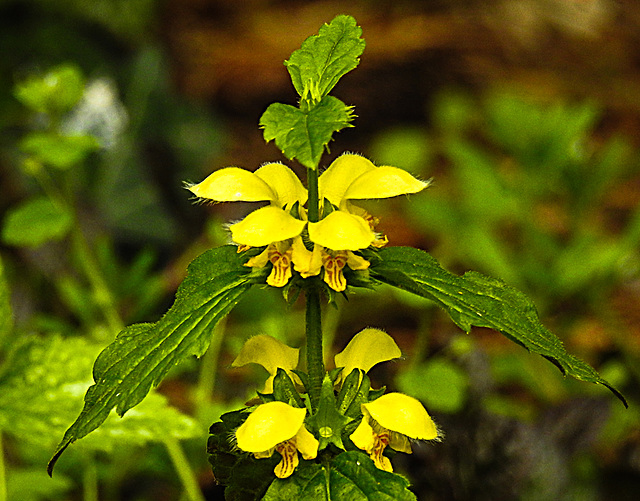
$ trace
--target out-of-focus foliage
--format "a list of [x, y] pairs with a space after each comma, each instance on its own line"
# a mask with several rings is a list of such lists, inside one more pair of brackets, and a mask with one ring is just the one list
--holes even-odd
[[[489, 92], [485, 97], [473, 98], [461, 91], [448, 91], [437, 95], [432, 106], [433, 130], [418, 127], [394, 128], [380, 133], [371, 144], [379, 162], [399, 164], [436, 178], [427, 197], [412, 197], [406, 212], [431, 252], [453, 269], [477, 269], [502, 278], [533, 296], [543, 315], [552, 315], [562, 338], [593, 358], [604, 360], [599, 370], [603, 376], [623, 390], [638, 385], [640, 354], [625, 315], [631, 306], [616, 300], [625, 289], [633, 288], [639, 279], [640, 207], [628, 201], [627, 189], [638, 181], [637, 146], [623, 134], [598, 132], [602, 111], [593, 103], [546, 102], [514, 92]], [[547, 431], [535, 427], [548, 411], [556, 417], [569, 410], [547, 410], [595, 392], [569, 385], [554, 385], [554, 370], [540, 360], [481, 339], [479, 343], [470, 339], [461, 350], [452, 341], [441, 355], [426, 356], [424, 361], [413, 360], [408, 370], [399, 372], [396, 381], [401, 389], [413, 392], [432, 408], [448, 415], [466, 415], [465, 407], [481, 405], [486, 413], [527, 424], [527, 440], [539, 440]], [[582, 446], [613, 454], [616, 449], [632, 442], [638, 394], [633, 392], [630, 413], [611, 408], [609, 419], [574, 425]], [[593, 465], [585, 478], [570, 470], [562, 481], [530, 473], [521, 489], [528, 483], [527, 499], [541, 499], [565, 489], [598, 499], [593, 481], [602, 473]], [[417, 343], [418, 355], [439, 342], [432, 335]], [[559, 461], [548, 449], [533, 461]], [[440, 381], [431, 375], [432, 365], [445, 365]], [[437, 387], [450, 387], [449, 399], [439, 400]], [[566, 461], [578, 461], [579, 457], [602, 461], [576, 447], [588, 456], [567, 455]], [[454, 417], [443, 420], [451, 438]], [[592, 412], [600, 412], [599, 404], [584, 402], [584, 407], [592, 406]], [[438, 324], [421, 325], [421, 336]], [[486, 367], [479, 365], [479, 350], [484, 353]], [[446, 483], [446, 474], [438, 479]]]

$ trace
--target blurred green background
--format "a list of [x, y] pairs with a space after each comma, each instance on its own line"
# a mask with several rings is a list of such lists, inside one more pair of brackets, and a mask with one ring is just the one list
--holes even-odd
[[[355, 16], [368, 43], [359, 68], [342, 80], [333, 93], [356, 109], [355, 127], [337, 134], [323, 165], [345, 150], [363, 153], [378, 164], [393, 164], [435, 182], [426, 192], [406, 198], [368, 203], [392, 245], [412, 245], [431, 252], [447, 269], [460, 273], [472, 269], [501, 278], [534, 298], [544, 323], [576, 354], [593, 365], [630, 399], [627, 411], [605, 389], [563, 378], [553, 365], [483, 328], [465, 336], [432, 304], [383, 288], [353, 295], [325, 313], [328, 361], [364, 326], [382, 327], [398, 341], [406, 358], [372, 369], [374, 385], [398, 389], [420, 398], [446, 434], [442, 444], [416, 444], [413, 456], [395, 455], [396, 470], [410, 477], [419, 500], [633, 500], [640, 491], [640, 158], [640, 4], [610, 0], [468, 0], [318, 2], [202, 0], [0, 0], [0, 208], [3, 232], [0, 248], [0, 377], [1, 483], [9, 500], [196, 500], [189, 484], [205, 499], [222, 499], [206, 462], [207, 427], [223, 413], [251, 397], [266, 375], [256, 368], [228, 368], [247, 336], [265, 332], [300, 347], [304, 329], [303, 312], [295, 305], [288, 310], [278, 291], [254, 290], [233, 312], [203, 359], [179, 366], [145, 403], [68, 449], [50, 480], [44, 469], [63, 433], [79, 411], [96, 353], [114, 338], [118, 325], [157, 320], [171, 303], [189, 261], [206, 249], [229, 241], [222, 224], [247, 214], [245, 204], [194, 205], [182, 182], [200, 180], [216, 168], [233, 165], [254, 169], [265, 161], [285, 161], [273, 144], [266, 145], [257, 126], [261, 113], [272, 101], [291, 102], [295, 96], [282, 61], [323, 24], [342, 12]], [[60, 83], [46, 100], [40, 85], [52, 71]], [[65, 210], [51, 201], [66, 199]], [[35, 221], [41, 229], [23, 230]]]

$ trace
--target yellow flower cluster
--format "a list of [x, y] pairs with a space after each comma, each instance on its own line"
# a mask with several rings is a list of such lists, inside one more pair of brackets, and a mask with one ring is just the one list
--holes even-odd
[[[420, 402], [413, 398], [399, 393], [388, 393], [370, 402], [361, 404], [362, 421], [350, 437], [355, 445], [369, 454], [377, 468], [392, 472], [391, 462], [383, 453], [387, 446], [402, 452], [411, 453], [410, 440], [433, 440], [438, 438], [437, 427]], [[278, 452], [282, 458], [274, 471], [277, 477], [285, 478], [291, 475], [299, 463], [298, 451], [305, 460], [317, 457], [319, 442], [305, 427], [306, 408], [297, 408], [282, 402], [274, 401], [259, 405], [236, 431], [236, 444], [240, 449], [254, 454], [255, 458], [267, 458]], [[356, 368], [366, 372], [378, 363], [401, 357], [401, 351], [389, 335], [379, 329], [367, 328], [355, 335], [344, 350], [335, 356], [336, 367], [343, 367], [342, 373], [346, 375]], [[266, 368], [270, 375], [263, 393], [273, 392], [273, 379], [279, 367], [291, 374], [298, 361], [298, 351], [269, 336], [259, 335], [248, 339], [234, 363], [234, 367], [256, 362]]]
[[[292, 276], [292, 268], [304, 278], [319, 275], [324, 268], [323, 280], [335, 291], [344, 291], [347, 284], [342, 272], [345, 266], [355, 270], [365, 270], [370, 263], [353, 252], [370, 246], [379, 247], [386, 244], [386, 240], [374, 232], [377, 220], [363, 209], [354, 205], [351, 200], [387, 198], [405, 194], [417, 193], [430, 184], [417, 179], [402, 169], [388, 166], [376, 166], [366, 158], [353, 154], [344, 154], [335, 160], [318, 179], [320, 207], [331, 207], [318, 222], [308, 222], [304, 207], [308, 198], [307, 190], [292, 170], [280, 163], [267, 163], [254, 172], [234, 167], [224, 168], [213, 173], [200, 183], [189, 187], [190, 191], [198, 197], [218, 202], [234, 201], [265, 202], [269, 205], [253, 211], [242, 220], [230, 226], [232, 240], [239, 245], [239, 252], [252, 247], [266, 246], [265, 251], [247, 261], [246, 266], [260, 268], [271, 262], [272, 270], [266, 281], [270, 285], [283, 288]], [[323, 203], [326, 198], [330, 205]]]

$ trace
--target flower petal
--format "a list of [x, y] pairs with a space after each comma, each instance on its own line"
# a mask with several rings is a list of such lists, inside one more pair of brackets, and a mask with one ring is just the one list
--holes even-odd
[[300, 452], [305, 460], [314, 459], [317, 455], [319, 445], [319, 441], [308, 431], [304, 425], [300, 427], [300, 428], [295, 438], [296, 447]]
[[354, 432], [349, 437], [356, 447], [369, 453], [372, 451], [375, 443], [375, 434], [373, 429], [364, 416], [360, 423]]
[[220, 202], [229, 201], [277, 201], [277, 193], [260, 177], [249, 171], [236, 167], [227, 167], [219, 170], [213, 173], [200, 183], [190, 186], [188, 189], [198, 197], [209, 199]]
[[318, 183], [320, 200], [327, 198], [334, 206], [340, 206], [346, 191], [354, 180], [368, 171], [375, 170], [376, 166], [369, 160], [359, 155], [347, 153], [335, 159], [329, 167], [320, 175]]
[[350, 184], [343, 195], [343, 199], [370, 199], [387, 198], [405, 194], [416, 193], [427, 187], [429, 183], [417, 179], [403, 169], [389, 166], [381, 166], [363, 173]]
[[282, 479], [287, 478], [292, 475], [299, 463], [298, 451], [292, 441], [287, 441], [276, 447], [276, 451], [281, 455], [282, 459], [274, 469], [274, 473], [277, 477]]
[[271, 336], [261, 334], [250, 338], [245, 342], [240, 352], [232, 364], [233, 367], [239, 367], [251, 363], [255, 363], [263, 366], [273, 377], [277, 372], [278, 367], [289, 371], [297, 366], [299, 357], [299, 349], [290, 347]]
[[252, 412], [244, 423], [235, 432], [238, 448], [248, 452], [259, 452], [266, 451], [295, 436], [303, 425], [306, 412], [306, 408], [296, 408], [278, 400], [260, 405]]
[[431, 440], [438, 438], [437, 427], [423, 406], [417, 399], [401, 393], [388, 393], [371, 402], [361, 405], [363, 414], [368, 414], [382, 427], [414, 439]]
[[293, 217], [287, 212], [275, 206], [267, 206], [252, 212], [240, 222], [230, 226], [233, 241], [240, 245], [259, 246], [267, 245], [274, 242], [281, 241], [298, 236], [302, 231], [306, 223]]
[[311, 276], [315, 276], [320, 273], [322, 266], [322, 258], [321, 247], [315, 244], [313, 251], [309, 251], [304, 245], [302, 238], [296, 238], [292, 245], [292, 261], [294, 265], [294, 269], [300, 273], [303, 278], [307, 278]]
[[290, 168], [283, 164], [279, 163], [267, 163], [258, 169], [254, 174], [267, 183], [276, 195], [276, 204], [280, 207], [288, 209], [298, 201], [302, 207], [307, 201], [307, 191], [296, 174]]
[[341, 211], [334, 211], [317, 223], [309, 223], [308, 229], [311, 241], [331, 250], [358, 250], [368, 247], [375, 239], [375, 233], [371, 230], [369, 225], [363, 218]]
[[272, 264], [272, 270], [266, 281], [268, 285], [276, 287], [284, 287], [288, 282], [292, 275], [291, 266], [291, 256], [293, 251], [290, 245], [284, 252], [281, 252], [280, 245], [271, 244], [268, 248], [270, 251], [268, 255], [269, 259]]
[[370, 267], [370, 262], [348, 250], [347, 255], [348, 259], [347, 260], [347, 266], [353, 270], [364, 270]]
[[355, 335], [348, 344], [343, 351], [336, 355], [334, 359], [336, 367], [344, 367], [342, 374], [345, 378], [355, 368], [368, 372], [372, 367], [381, 362], [390, 360], [401, 357], [401, 351], [391, 336], [381, 330], [373, 328], [366, 328]]

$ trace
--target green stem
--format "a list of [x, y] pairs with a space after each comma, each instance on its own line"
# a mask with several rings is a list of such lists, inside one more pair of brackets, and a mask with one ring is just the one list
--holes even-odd
[[311, 222], [315, 222], [319, 221], [319, 205], [318, 182], [318, 168], [307, 168], [308, 209], [308, 220]]
[[[309, 379], [309, 386], [308, 390], [312, 409], [314, 412], [319, 402], [322, 384], [325, 372], [323, 357], [323, 341], [321, 321], [321, 314], [320, 293], [316, 281], [311, 281], [306, 291], [306, 343], [307, 371]], [[308, 210], [308, 222], [319, 222], [318, 168], [307, 168]]]
[[81, 264], [83, 271], [93, 290], [94, 299], [103, 313], [110, 328], [115, 334], [119, 332], [123, 329], [124, 325], [115, 305], [115, 300], [103, 276], [97, 261], [76, 218], [72, 232], [72, 240], [80, 259]]
[[187, 498], [191, 501], [205, 501], [205, 500], [193, 471], [177, 439], [169, 437], [163, 441], [175, 469], [184, 487]]
[[7, 501], [7, 494], [6, 473], [4, 459], [4, 450], [2, 440], [2, 435], [0, 432], [0, 501]]
[[321, 321], [321, 314], [320, 293], [318, 289], [312, 285], [306, 291], [306, 341], [307, 371], [309, 378], [309, 386], [308, 390], [312, 409], [314, 412], [319, 402], [322, 384], [325, 372], [323, 360], [323, 345]]
[[226, 321], [226, 317], [216, 325], [213, 332], [211, 344], [201, 360], [201, 364], [197, 386], [195, 390], [195, 401], [196, 411], [195, 413], [198, 418], [202, 417], [206, 411], [208, 406], [211, 402], [211, 397], [214, 390], [218, 365], [218, 361], [224, 335]]
[[83, 501], [98, 501], [98, 475], [95, 461], [90, 457], [85, 461], [85, 465], [83, 471]]

